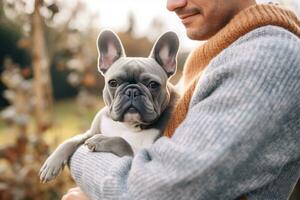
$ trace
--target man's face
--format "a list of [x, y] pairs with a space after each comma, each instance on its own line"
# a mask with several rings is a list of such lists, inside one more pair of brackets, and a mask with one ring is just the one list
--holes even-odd
[[209, 38], [215, 34], [229, 22], [231, 18], [246, 6], [250, 2], [256, 2], [249, 0], [167, 0], [167, 9], [176, 13], [185, 27], [187, 32], [188, 37], [195, 40], [205, 40]]

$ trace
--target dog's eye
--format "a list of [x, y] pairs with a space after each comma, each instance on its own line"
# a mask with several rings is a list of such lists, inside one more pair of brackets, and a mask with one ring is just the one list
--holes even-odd
[[153, 89], [157, 89], [160, 85], [160, 84], [154, 81], [152, 81], [148, 84], [148, 88]]
[[118, 85], [118, 84], [117, 80], [113, 79], [114, 80], [111, 80], [108, 82], [109, 86], [113, 87], [117, 87]]

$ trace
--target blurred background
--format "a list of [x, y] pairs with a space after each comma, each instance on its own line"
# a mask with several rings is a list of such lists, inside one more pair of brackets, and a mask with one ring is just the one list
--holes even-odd
[[[95, 42], [100, 29], [110, 28], [118, 34], [123, 43], [128, 56], [148, 56], [153, 44], [158, 36], [169, 29], [179, 34], [181, 45], [179, 55], [178, 70], [177, 75], [171, 80], [176, 83], [181, 74], [182, 67], [188, 54], [199, 42], [191, 41], [186, 37], [184, 27], [173, 13], [168, 12], [165, 7], [167, 0], [155, 0], [151, 1], [143, 0], [66, 0], [62, 1], [54, 0], [0, 0], [0, 200], [60, 199], [67, 189], [75, 185], [66, 169], [56, 180], [46, 184], [39, 184], [38, 171], [42, 163], [58, 144], [67, 138], [83, 132], [88, 129], [95, 114], [103, 105], [102, 98], [103, 79], [96, 69], [97, 54]], [[300, 0], [283, 0], [278, 2], [284, 4], [300, 15]], [[298, 185], [290, 199], [300, 199]]]

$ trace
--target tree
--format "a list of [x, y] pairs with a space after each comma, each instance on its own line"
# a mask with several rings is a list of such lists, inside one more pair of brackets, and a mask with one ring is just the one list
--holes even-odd
[[34, 10], [32, 14], [31, 19], [32, 29], [31, 27], [32, 35], [32, 63], [34, 75], [34, 83], [35, 105], [35, 117], [37, 128], [37, 133], [42, 133], [47, 126], [51, 117], [46, 119], [47, 115], [46, 112], [48, 107], [48, 112], [52, 113], [53, 103], [52, 92], [52, 88], [50, 75], [49, 64], [49, 60], [46, 52], [44, 34], [43, 24], [42, 17], [40, 13], [40, 10], [43, 4], [43, 0], [35, 0], [34, 6]]

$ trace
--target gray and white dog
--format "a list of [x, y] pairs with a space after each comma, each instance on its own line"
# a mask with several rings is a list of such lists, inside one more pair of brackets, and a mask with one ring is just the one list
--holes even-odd
[[176, 65], [179, 43], [177, 35], [173, 32], [167, 32], [160, 37], [156, 42], [148, 58], [135, 57], [126, 57], [122, 44], [116, 34], [109, 30], [100, 32], [97, 42], [99, 56], [98, 61], [98, 68], [105, 79], [105, 86], [103, 90], [103, 96], [106, 106], [97, 113], [89, 130], [82, 134], [73, 137], [60, 144], [56, 150], [50, 155], [41, 168], [39, 175], [42, 182], [50, 181], [56, 177], [72, 155], [81, 144], [86, 144], [91, 151], [104, 152], [110, 152], [120, 156], [128, 155], [132, 157], [139, 149], [149, 147], [154, 141], [162, 135], [163, 131], [178, 97], [178, 95], [173, 86], [169, 81], [170, 77], [176, 72]]

